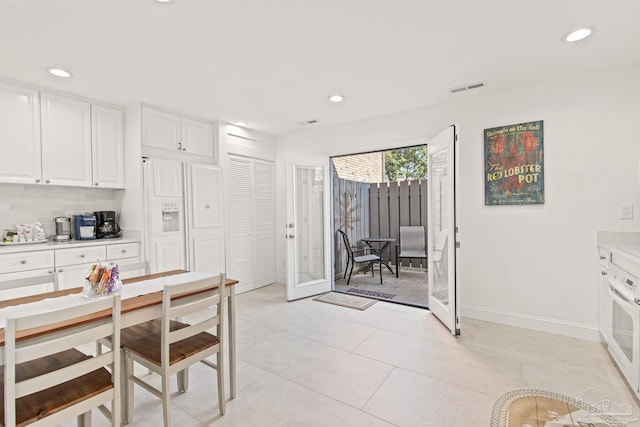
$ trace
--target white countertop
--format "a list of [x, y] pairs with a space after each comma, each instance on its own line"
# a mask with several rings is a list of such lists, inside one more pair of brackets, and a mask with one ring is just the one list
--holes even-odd
[[110, 239], [80, 240], [71, 240], [67, 242], [56, 242], [49, 240], [48, 242], [31, 244], [19, 244], [0, 246], [0, 254], [10, 253], [31, 252], [35, 251], [72, 248], [102, 245], [118, 244], [123, 243], [136, 243], [140, 240], [129, 238], [112, 238]]

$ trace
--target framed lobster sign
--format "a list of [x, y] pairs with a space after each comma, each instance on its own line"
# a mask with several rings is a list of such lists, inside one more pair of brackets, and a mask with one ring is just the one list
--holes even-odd
[[543, 121], [536, 121], [492, 128], [484, 130], [485, 182], [485, 205], [515, 205], [544, 204], [544, 176]]

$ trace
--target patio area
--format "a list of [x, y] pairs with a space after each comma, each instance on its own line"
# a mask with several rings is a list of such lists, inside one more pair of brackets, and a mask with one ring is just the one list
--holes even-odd
[[[375, 272], [375, 277], [372, 277], [370, 272], [365, 274], [353, 272], [348, 286], [347, 280], [342, 278], [342, 275], [336, 277], [334, 291], [353, 293], [351, 294], [387, 301], [427, 307], [428, 303], [428, 275], [425, 270], [409, 269], [401, 269], [398, 279], [389, 270], [383, 269], [382, 275], [383, 281], [381, 286], [377, 268]], [[372, 291], [377, 293], [387, 295], [367, 295], [368, 291]]]

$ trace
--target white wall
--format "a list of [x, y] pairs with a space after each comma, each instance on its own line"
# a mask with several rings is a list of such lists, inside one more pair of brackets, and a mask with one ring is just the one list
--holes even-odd
[[[443, 106], [281, 137], [277, 141], [278, 162], [282, 162], [281, 152], [288, 150], [315, 152], [325, 156], [396, 147], [435, 134], [453, 122], [458, 125], [460, 142], [459, 223], [462, 246], [459, 252], [459, 286], [463, 316], [495, 321], [597, 340], [597, 288], [599, 271], [596, 254], [596, 229], [640, 230], [640, 186], [638, 182], [640, 154], [639, 128], [640, 108], [640, 65], [550, 82], [494, 94], [472, 93], [464, 95]], [[545, 204], [534, 206], [484, 206], [483, 129], [536, 120], [544, 120], [545, 178]], [[278, 280], [284, 280], [285, 247], [283, 239], [278, 239]], [[618, 207], [622, 203], [635, 205], [634, 220], [618, 220]], [[279, 190], [277, 224], [284, 224], [284, 193]], [[278, 189], [285, 188], [283, 174], [278, 174]]]
[[118, 211], [117, 195], [121, 190], [56, 186], [34, 185], [0, 184], [0, 234], [6, 229], [15, 229], [16, 224], [41, 222], [47, 236], [55, 235], [55, 217], [65, 216], [69, 217], [80, 214], [104, 210]]

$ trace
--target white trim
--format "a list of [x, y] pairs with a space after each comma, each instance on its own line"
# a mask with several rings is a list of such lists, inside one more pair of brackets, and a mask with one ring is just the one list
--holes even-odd
[[[577, 323], [542, 317], [479, 307], [460, 304], [460, 313], [462, 317], [519, 327], [582, 339], [599, 342], [600, 336], [598, 328], [592, 325]], [[464, 334], [464, 322], [461, 326]]]

